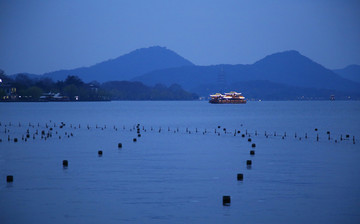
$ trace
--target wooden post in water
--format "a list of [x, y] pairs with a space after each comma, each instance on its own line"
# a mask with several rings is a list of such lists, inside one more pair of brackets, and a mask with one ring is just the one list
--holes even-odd
[[229, 206], [231, 202], [231, 197], [229, 196], [223, 196], [223, 205], [225, 206]]
[[6, 178], [6, 182], [11, 183], [9, 182], [13, 182], [13, 176], [12, 175], [8, 175]]

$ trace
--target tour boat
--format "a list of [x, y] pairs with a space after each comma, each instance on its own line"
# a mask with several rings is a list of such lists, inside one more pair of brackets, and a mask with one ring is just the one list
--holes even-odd
[[209, 103], [216, 104], [245, 104], [246, 102], [245, 97], [240, 93], [234, 92], [236, 91], [230, 91], [232, 92], [223, 94], [217, 93], [213, 95], [210, 95], [210, 98]]

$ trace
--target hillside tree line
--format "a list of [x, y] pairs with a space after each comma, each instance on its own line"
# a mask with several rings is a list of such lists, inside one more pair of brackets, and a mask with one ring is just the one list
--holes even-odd
[[95, 81], [88, 83], [83, 82], [78, 76], [69, 76], [63, 81], [54, 82], [51, 78], [32, 79], [24, 74], [19, 74], [13, 79], [3, 73], [5, 72], [0, 71], [0, 78], [2, 81], [0, 84], [0, 98], [3, 102], [6, 95], [6, 88], [16, 88], [16, 101], [39, 101], [41, 96], [51, 93], [58, 93], [69, 101], [73, 101], [77, 100], [82, 101], [95, 101], [118, 100], [193, 100], [198, 98], [198, 96], [183, 90], [180, 85], [174, 84], [169, 87], [159, 84], [152, 87], [144, 85], [140, 82], [118, 81], [112, 81], [101, 84], [99, 82]]

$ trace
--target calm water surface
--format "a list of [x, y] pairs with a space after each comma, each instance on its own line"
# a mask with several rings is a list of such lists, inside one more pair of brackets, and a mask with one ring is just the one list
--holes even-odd
[[[360, 223], [360, 102], [291, 102], [250, 102], [245, 105], [212, 105], [205, 102], [115, 102], [63, 103], [0, 103], [0, 223], [306, 223]], [[231, 195], [231, 206], [222, 206], [222, 195]], [[14, 183], [6, 183], [6, 175], [14, 175]], [[244, 173], [244, 181], [237, 181], [236, 173]], [[136, 124], [140, 124], [141, 137], [136, 136]], [[65, 159], [69, 161], [69, 167], [64, 169], [61, 162]], [[250, 158], [254, 164], [250, 167], [245, 164]], [[103, 156], [98, 157], [97, 150], [103, 150]], [[253, 148], [256, 152], [254, 156], [248, 154]], [[120, 150], [117, 146], [120, 142], [124, 145]], [[30, 135], [26, 142], [26, 135], [28, 130]], [[67, 124], [60, 129], [61, 122]], [[46, 134], [41, 138], [42, 129]], [[252, 143], [256, 144], [255, 148], [250, 147]]]

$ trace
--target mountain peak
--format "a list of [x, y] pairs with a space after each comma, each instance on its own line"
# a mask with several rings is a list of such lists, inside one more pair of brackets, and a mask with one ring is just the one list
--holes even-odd
[[253, 64], [260, 66], [265, 66], [270, 65], [274, 66], [292, 64], [314, 63], [313, 61], [305, 56], [304, 56], [297, 51], [295, 50], [287, 50], [289, 51], [285, 51], [276, 53], [269, 55]]
[[282, 55], [293, 56], [302, 56], [299, 51], [295, 50], [287, 50], [285, 51], [274, 53], [268, 56], [278, 55]]
[[360, 65], [352, 64], [353, 65], [349, 65], [342, 69], [337, 69], [333, 70], [334, 72], [338, 74], [344, 78], [360, 83]]
[[170, 50], [165, 47], [157, 46], [153, 46], [151, 47], [138, 49], [126, 54], [113, 59], [108, 60], [89, 67], [70, 70], [57, 71], [45, 74], [44, 75], [55, 80], [64, 80], [69, 75], [76, 75], [86, 82], [94, 80], [102, 82], [116, 80], [128, 80], [154, 70], [171, 68], [176, 67], [191, 66], [195, 64], [182, 57], [173, 51]]
[[302, 55], [298, 52], [300, 51], [294, 50], [288, 50], [287, 51], [279, 52], [280, 53], [289, 54], [298, 55]]
[[[117, 58], [121, 58], [125, 56], [133, 56], [146, 57], [150, 57], [150, 59], [152, 59], [160, 57], [165, 57], [164, 59], [169, 62], [171, 62], [167, 60], [171, 58], [176, 59], [174, 58], [183, 60], [182, 61], [182, 66], [194, 65], [193, 63], [187, 60], [179, 55], [175, 52], [165, 47], [161, 46], [149, 46], [151, 47], [144, 48], [140, 48], [130, 52], [129, 53], [119, 57]], [[169, 66], [172, 67], [180, 67], [176, 65], [177, 66]]]
[[360, 65], [354, 64], [353, 64], [346, 66], [345, 69], [360, 69]]
[[[289, 56], [292, 57], [298, 57], [300, 56], [305, 57], [298, 52], [300, 51], [292, 50], [286, 50], [288, 51], [284, 51], [271, 54], [265, 57], [264, 59], [266, 58], [281, 57], [286, 57], [284, 56], [289, 57]], [[262, 58], [260, 61], [263, 60]]]
[[144, 52], [148, 51], [146, 52], [153, 51], [172, 51], [166, 48], [167, 47], [159, 46], [151, 46], [149, 47], [140, 48], [130, 52], [129, 54], [137, 52]]

